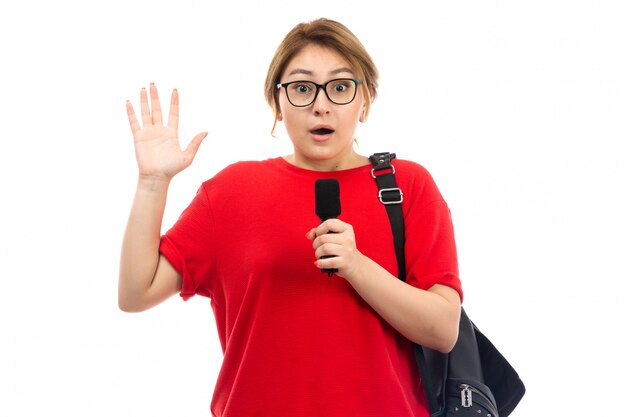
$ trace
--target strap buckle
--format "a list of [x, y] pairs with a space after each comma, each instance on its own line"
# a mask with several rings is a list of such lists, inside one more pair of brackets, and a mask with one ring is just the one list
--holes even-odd
[[[371, 174], [372, 178], [376, 179], [377, 177], [377, 175], [375, 175], [375, 172], [381, 169], [385, 169], [383, 168], [374, 168], [371, 170]], [[391, 164], [389, 164], [389, 168], [393, 171], [391, 173], [392, 175], [395, 174], [395, 167]]]
[[394, 187], [396, 188], [384, 188], [379, 190], [378, 197], [380, 202], [385, 205], [400, 204], [403, 202], [403, 194], [400, 188]]
[[369, 159], [373, 166], [371, 173], [372, 178], [376, 179], [375, 172], [380, 170], [391, 169], [393, 174], [395, 174], [395, 167], [390, 162], [397, 157], [395, 153], [384, 152], [382, 153], [375, 153], [369, 157]]

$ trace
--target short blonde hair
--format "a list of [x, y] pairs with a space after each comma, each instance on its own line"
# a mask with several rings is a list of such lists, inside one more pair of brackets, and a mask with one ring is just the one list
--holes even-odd
[[378, 71], [372, 59], [360, 41], [347, 27], [340, 23], [326, 18], [322, 18], [309, 22], [301, 23], [294, 27], [286, 36], [278, 47], [270, 64], [265, 81], [265, 97], [274, 114], [273, 134], [280, 113], [279, 92], [276, 86], [292, 58], [305, 47], [311, 44], [329, 48], [339, 53], [350, 65], [355, 72], [355, 76], [363, 82], [365, 102], [364, 113], [361, 121], [366, 120], [369, 113], [370, 105], [376, 98], [378, 83]]

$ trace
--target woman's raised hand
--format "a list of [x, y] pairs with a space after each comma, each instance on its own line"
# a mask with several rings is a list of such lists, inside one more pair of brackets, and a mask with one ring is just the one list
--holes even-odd
[[207, 136], [206, 132], [200, 133], [193, 138], [185, 150], [181, 149], [178, 137], [179, 99], [177, 90], [172, 91], [168, 123], [164, 125], [158, 93], [155, 84], [150, 84], [150, 105], [148, 101], [148, 93], [144, 87], [141, 91], [140, 97], [141, 115], [141, 125], [138, 121], [131, 103], [127, 100], [126, 107], [130, 126], [133, 133], [136, 157], [138, 165], [140, 177], [168, 180], [191, 164], [203, 139]]

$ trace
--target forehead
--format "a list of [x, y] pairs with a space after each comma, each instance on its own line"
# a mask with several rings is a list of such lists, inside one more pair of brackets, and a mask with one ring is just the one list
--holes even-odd
[[304, 75], [309, 75], [313, 77], [325, 77], [331, 75], [346, 75], [353, 74], [353, 69], [349, 63], [336, 51], [330, 48], [313, 44], [306, 46], [291, 59], [285, 69], [282, 77], [292, 78]]

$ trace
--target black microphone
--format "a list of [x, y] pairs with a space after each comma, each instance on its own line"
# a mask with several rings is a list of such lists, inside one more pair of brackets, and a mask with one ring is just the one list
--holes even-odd
[[[322, 222], [332, 218], [336, 218], [341, 214], [341, 210], [339, 188], [339, 182], [335, 179], [318, 179], [315, 184], [315, 212]], [[339, 269], [331, 268], [320, 270], [324, 273], [328, 273], [329, 278]], [[323, 259], [333, 257], [333, 255], [325, 255], [320, 258]]]

